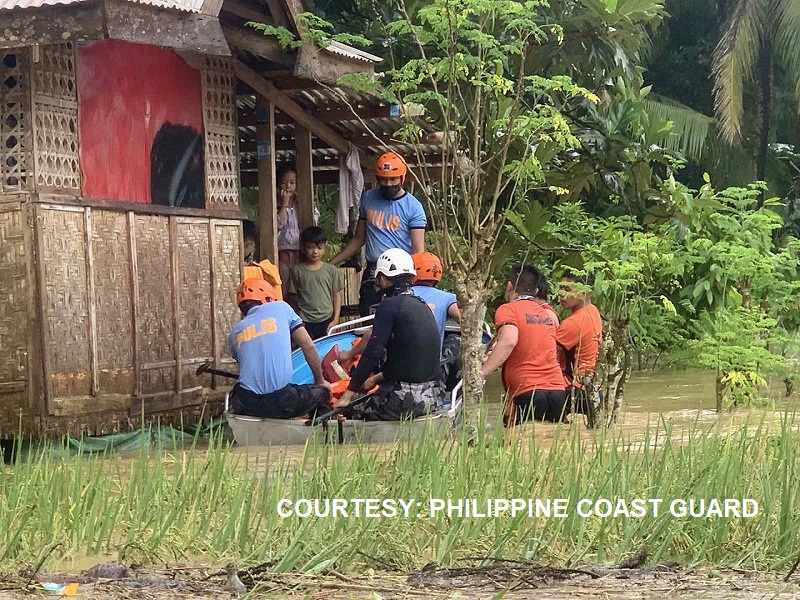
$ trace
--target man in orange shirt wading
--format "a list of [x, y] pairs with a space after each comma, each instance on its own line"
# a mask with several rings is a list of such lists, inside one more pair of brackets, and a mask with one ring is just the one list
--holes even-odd
[[586, 414], [589, 409], [588, 405], [589, 399], [583, 382], [591, 381], [599, 353], [602, 336], [602, 321], [599, 311], [592, 303], [586, 279], [570, 274], [562, 277], [560, 291], [561, 305], [572, 313], [559, 326], [556, 339], [563, 358], [564, 373], [569, 386], [567, 390], [568, 398], [574, 398], [575, 412]]
[[559, 325], [558, 315], [538, 295], [547, 285], [544, 277], [538, 269], [530, 265], [517, 265], [512, 269], [506, 288], [506, 303], [499, 307], [495, 315], [495, 323], [497, 331], [496, 344], [484, 363], [482, 373], [484, 378], [502, 366], [503, 383], [509, 405], [504, 422], [508, 427], [530, 419], [540, 421], [559, 422], [565, 417], [566, 395], [564, 379], [557, 357], [556, 333]]

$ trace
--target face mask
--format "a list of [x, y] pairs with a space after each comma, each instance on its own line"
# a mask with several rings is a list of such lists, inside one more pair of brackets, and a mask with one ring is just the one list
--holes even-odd
[[381, 194], [385, 199], [390, 200], [394, 199], [397, 196], [401, 189], [401, 185], [395, 185], [391, 186], [380, 186], [380, 190]]

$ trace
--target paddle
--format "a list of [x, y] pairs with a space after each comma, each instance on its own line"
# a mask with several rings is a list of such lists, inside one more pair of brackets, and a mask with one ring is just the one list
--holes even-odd
[[204, 362], [198, 367], [196, 371], [196, 375], [200, 375], [206, 373], [222, 376], [234, 379], [239, 379], [239, 375], [234, 373], [222, 370], [215, 369], [210, 367], [211, 362]]
[[337, 408], [318, 416], [313, 419], [310, 419], [305, 422], [305, 426], [311, 426], [321, 424], [324, 426], [331, 418], [340, 414], [351, 407], [365, 402], [371, 398], [373, 392], [372, 392], [355, 397], [346, 407]]

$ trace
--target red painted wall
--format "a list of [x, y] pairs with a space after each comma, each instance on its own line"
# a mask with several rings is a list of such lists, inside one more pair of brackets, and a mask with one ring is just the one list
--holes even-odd
[[155, 46], [142, 45], [113, 40], [104, 40], [78, 48], [77, 68], [80, 115], [80, 141], [83, 176], [83, 196], [141, 203], [151, 203], [151, 152], [154, 136], [166, 122], [187, 126], [202, 134], [203, 122], [200, 72], [190, 66], [173, 51]]

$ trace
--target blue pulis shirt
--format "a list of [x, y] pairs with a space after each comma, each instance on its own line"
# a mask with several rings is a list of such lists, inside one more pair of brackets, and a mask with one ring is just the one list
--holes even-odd
[[379, 189], [373, 189], [365, 192], [362, 196], [360, 205], [359, 220], [367, 221], [366, 250], [366, 260], [374, 263], [382, 253], [391, 248], [399, 248], [411, 253], [411, 237], [410, 233], [412, 229], [425, 229], [427, 221], [421, 202], [411, 194], [407, 192], [399, 198], [392, 200], [386, 200], [381, 194]]
[[449, 309], [452, 305], [457, 303], [457, 299], [455, 294], [438, 289], [434, 287], [418, 285], [412, 287], [412, 292], [423, 300], [432, 310], [438, 327], [442, 345], [444, 340], [446, 323]]
[[290, 383], [292, 378], [291, 335], [302, 323], [301, 319], [288, 304], [282, 301], [272, 301], [251, 309], [247, 315], [235, 325], [229, 336], [229, 347], [231, 355], [239, 363], [240, 369], [239, 385], [256, 394], [267, 394], [281, 389]]

